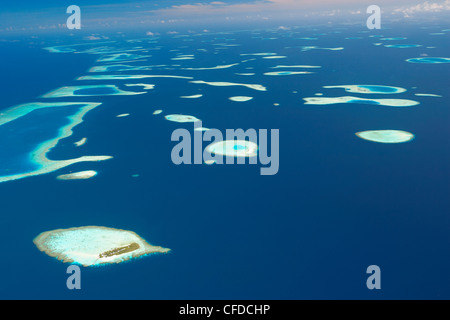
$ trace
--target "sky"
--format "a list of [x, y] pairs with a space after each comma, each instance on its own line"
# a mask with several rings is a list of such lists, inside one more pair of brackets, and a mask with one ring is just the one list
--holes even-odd
[[326, 18], [335, 16], [354, 15], [367, 15], [366, 10], [369, 5], [377, 4], [384, 14], [401, 18], [413, 18], [419, 14], [432, 12], [450, 15], [450, 0], [423, 1], [419, 0], [275, 0], [223, 0], [219, 1], [179, 0], [159, 0], [143, 1], [127, 0], [43, 0], [39, 1], [31, 0], [16, 1], [2, 0], [0, 6], [0, 31], [23, 30], [39, 30], [65, 28], [65, 23], [68, 16], [65, 9], [70, 5], [76, 5], [80, 7], [82, 16], [82, 26], [105, 28], [111, 27], [173, 25], [191, 22], [199, 24], [207, 24], [214, 21], [231, 23], [239, 21], [277, 20], [303, 18]]

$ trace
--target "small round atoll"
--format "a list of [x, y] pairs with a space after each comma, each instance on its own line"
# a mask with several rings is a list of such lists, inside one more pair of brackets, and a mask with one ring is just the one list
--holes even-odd
[[135, 258], [154, 253], [165, 253], [171, 250], [158, 246], [152, 246], [134, 232], [130, 231], [99, 226], [85, 226], [66, 229], [60, 229], [44, 232], [38, 235], [33, 241], [37, 248], [48, 255], [64, 262], [79, 264], [86, 267], [107, 264], [120, 263]]
[[206, 151], [213, 154], [220, 155], [235, 157], [253, 157], [257, 155], [258, 145], [254, 142], [243, 140], [226, 140], [222, 141], [213, 143], [206, 147]]

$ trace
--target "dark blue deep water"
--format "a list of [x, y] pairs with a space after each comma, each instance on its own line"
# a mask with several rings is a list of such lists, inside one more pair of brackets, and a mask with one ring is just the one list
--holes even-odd
[[[449, 64], [415, 64], [404, 61], [425, 54], [434, 57], [450, 57], [449, 34], [431, 37], [427, 34], [449, 27], [443, 25], [424, 30], [416, 26], [370, 31], [362, 27], [346, 27], [335, 29], [324, 27], [284, 30], [264, 29], [186, 37], [164, 34], [154, 43], [127, 43], [127, 39], [143, 38], [145, 33], [127, 35], [111, 45], [116, 50], [140, 46], [150, 49], [151, 57], [139, 62], [117, 62], [128, 65], [168, 65], [149, 71], [132, 71], [89, 74], [159, 74], [189, 76], [197, 80], [263, 84], [268, 91], [258, 91], [243, 87], [219, 87], [191, 83], [185, 79], [157, 78], [124, 80], [78, 81], [96, 62], [101, 54], [49, 53], [43, 47], [86, 42], [48, 35], [36, 41], [25, 37], [0, 44], [2, 110], [15, 105], [31, 102], [103, 102], [100, 106], [88, 112], [70, 137], [63, 139], [46, 156], [57, 161], [88, 155], [112, 155], [112, 160], [79, 163], [48, 174], [0, 183], [0, 240], [2, 244], [0, 270], [0, 298], [5, 299], [426, 299], [450, 299], [449, 257], [450, 117]], [[165, 121], [164, 114], [190, 114], [202, 120], [205, 127], [221, 129], [280, 129], [279, 173], [271, 176], [260, 176], [260, 165], [174, 165], [171, 160], [171, 133], [178, 128], [193, 129], [193, 124]], [[68, 265], [46, 255], [35, 247], [32, 239], [45, 230], [95, 225], [135, 231], [150, 243], [173, 249], [169, 254], [150, 256], [117, 265], [81, 269], [81, 290], [67, 290], [66, 283]], [[142, 87], [125, 87], [125, 83], [155, 83], [155, 88], [142, 95], [75, 97], [44, 99], [39, 96], [63, 86], [113, 84], [124, 90], [142, 92]], [[417, 106], [401, 108], [359, 103], [322, 105], [304, 105], [304, 97], [317, 97], [315, 93], [323, 93], [323, 97], [349, 96], [378, 99], [407, 99], [421, 102]], [[416, 137], [411, 142], [396, 144], [375, 143], [357, 138], [356, 131], [394, 129], [412, 132]], [[340, 89], [325, 89], [321, 86], [352, 84], [382, 85], [406, 88], [403, 94], [352, 94]], [[269, 68], [280, 64], [323, 66], [303, 75], [263, 76], [263, 72], [284, 71]], [[372, 43], [394, 44], [398, 42], [369, 38], [373, 33], [387, 37], [407, 37], [407, 43], [423, 44], [416, 48], [389, 48]], [[96, 170], [99, 174], [90, 180], [58, 181], [56, 175], [83, 170]], [[381, 269], [381, 290], [367, 290], [368, 265], [378, 265]], [[252, 57], [257, 59], [226, 69], [197, 71], [179, 70], [184, 67], [210, 67], [235, 63]], [[272, 52], [287, 57], [283, 59], [264, 59], [260, 56], [244, 56], [240, 53]], [[300, 46], [345, 47], [340, 51], [318, 50], [302, 51]], [[0, 166], [6, 164], [9, 145], [7, 141], [0, 148]], [[196, 56], [195, 60], [171, 60], [177, 53]], [[246, 103], [229, 101], [231, 96], [252, 96]], [[89, 140], [84, 146], [77, 148], [72, 144], [85, 136]], [[413, 93], [433, 93], [443, 97], [418, 97]], [[200, 99], [182, 99], [178, 97], [203, 93]], [[240, 44], [231, 47], [214, 45], [221, 43]], [[315, 40], [294, 39], [302, 37], [319, 37]], [[159, 116], [151, 114], [158, 109], [164, 110]], [[117, 118], [122, 113], [130, 113], [129, 117]], [[250, 72], [255, 76], [235, 75]]]

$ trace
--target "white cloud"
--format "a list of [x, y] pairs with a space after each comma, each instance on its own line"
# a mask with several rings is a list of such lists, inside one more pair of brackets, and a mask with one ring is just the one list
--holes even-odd
[[426, 1], [423, 3], [412, 6], [406, 7], [401, 7], [394, 10], [396, 12], [401, 13], [406, 17], [410, 17], [416, 13], [429, 12], [440, 12], [450, 10], [450, 0], [446, 0], [442, 2], [434, 2]]
[[[156, 15], [169, 17], [192, 16], [201, 16], [222, 15], [226, 16], [244, 14], [282, 14], [287, 12], [291, 14], [305, 15], [308, 13], [319, 13], [323, 15], [335, 15], [343, 13], [354, 14], [360, 14], [364, 11], [366, 7], [372, 4], [374, 0], [342, 0], [338, 1], [334, 0], [247, 0], [247, 2], [228, 4], [219, 1], [203, 2], [194, 2], [149, 11]], [[421, 4], [410, 6], [415, 0], [396, 0], [394, 5], [393, 0], [377, 0], [377, 4], [384, 8], [388, 8], [392, 12], [399, 12], [404, 10], [406, 15], [418, 11], [438, 11], [450, 7], [450, 0], [446, 0], [440, 3], [430, 3], [428, 0]], [[395, 5], [396, 9], [392, 8]]]

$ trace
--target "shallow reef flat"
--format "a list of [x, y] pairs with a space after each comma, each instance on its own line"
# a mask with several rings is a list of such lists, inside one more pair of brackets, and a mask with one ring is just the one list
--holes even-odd
[[48, 47], [42, 48], [45, 50], [52, 53], [69, 53], [76, 52], [78, 48], [82, 47], [91, 46], [95, 45], [96, 46], [100, 44], [109, 44], [117, 42], [115, 41], [103, 41], [105, 42], [88, 43], [74, 44], [68, 45], [64, 45]]
[[97, 175], [97, 172], [92, 170], [88, 170], [86, 171], [82, 171], [73, 173], [65, 174], [57, 176], [57, 179], [60, 180], [84, 180], [89, 179]]
[[271, 69], [282, 68], [321, 68], [321, 66], [305, 65], [278, 65], [270, 68], [273, 68]]
[[154, 253], [167, 253], [171, 249], [151, 245], [134, 232], [130, 231], [99, 226], [85, 226], [66, 229], [58, 229], [44, 232], [38, 235], [33, 241], [39, 250], [44, 252], [50, 256], [67, 263], [74, 263], [79, 264], [85, 267], [119, 263], [132, 259], [148, 255]]
[[187, 115], [176, 114], [173, 114], [165, 116], [165, 120], [166, 119], [173, 122], [178, 122], [182, 123], [189, 122], [195, 122], [200, 121], [200, 120], [193, 116]]
[[239, 55], [244, 56], [274, 56], [278, 54], [275, 53], [265, 52], [263, 53], [242, 53]]
[[203, 94], [194, 94], [196, 95], [184, 96], [180, 96], [180, 98], [190, 99], [194, 99], [199, 98], [203, 96]]
[[314, 72], [300, 71], [281, 71], [279, 72], [268, 72], [264, 73], [264, 75], [273, 76], [279, 76], [292, 75], [307, 74], [311, 74]]
[[[111, 156], [82, 156], [78, 158], [65, 160], [51, 160], [47, 158], [47, 153], [62, 139], [71, 135], [74, 127], [83, 121], [83, 116], [88, 112], [102, 103], [74, 102], [48, 103], [37, 102], [18, 105], [4, 111], [0, 119], [0, 131], [1, 143], [4, 149], [0, 154], [0, 161], [2, 165], [0, 169], [0, 182], [10, 181], [52, 172], [78, 162], [101, 161], [111, 159]], [[16, 132], [13, 136], [7, 133], [12, 131]]]
[[220, 65], [213, 67], [204, 67], [192, 68], [194, 67], [188, 68], [180, 68], [183, 70], [202, 71], [203, 70], [211, 70], [224, 69], [232, 67], [237, 65], [240, 63], [233, 63], [235, 64], [224, 65]]
[[377, 105], [383, 106], [398, 107], [407, 107], [414, 106], [419, 104], [419, 102], [413, 100], [399, 99], [365, 99], [357, 97], [346, 96], [342, 97], [314, 97], [302, 98], [305, 100], [305, 104], [322, 105], [336, 104], [345, 103], [355, 103]]
[[401, 143], [410, 141], [414, 138], [414, 134], [405, 131], [399, 130], [370, 130], [354, 133], [359, 137], [366, 140], [374, 142], [385, 143]]
[[414, 63], [434, 64], [449, 63], [450, 63], [450, 58], [442, 57], [420, 57], [416, 58], [411, 58], [406, 60], [407, 62]]
[[154, 89], [155, 85], [153, 84], [137, 83], [135, 84], [125, 84], [125, 86], [130, 87], [135, 87], [133, 86], [142, 87], [143, 90], [149, 90]]
[[237, 102], [243, 102], [248, 101], [253, 99], [253, 97], [243, 96], [233, 96], [235, 97], [230, 97], [229, 100]]
[[254, 90], [261, 91], [266, 91], [267, 89], [263, 86], [259, 84], [245, 84], [241, 83], [223, 82], [208, 82], [200, 80], [196, 81], [190, 81], [190, 83], [201, 84], [205, 84], [213, 86], [243, 86]]
[[42, 98], [57, 98], [61, 97], [84, 96], [98, 96], [121, 95], [134, 95], [143, 94], [147, 92], [139, 92], [127, 91], [119, 89], [116, 85], [81, 85], [79, 86], [67, 86], [59, 88], [43, 95]]
[[196, 58], [192, 56], [181, 56], [179, 57], [172, 58], [170, 59], [176, 61], [181, 60], [193, 60]]
[[283, 56], [279, 55], [281, 56], [264, 56], [263, 59], [282, 59], [287, 58], [287, 56]]
[[75, 146], [79, 147], [84, 145], [87, 141], [87, 138], [85, 137], [74, 143], [75, 145]]
[[143, 52], [147, 53], [148, 51], [149, 50], [140, 47], [136, 47], [129, 49], [117, 49], [113, 47], [96, 47], [98, 48], [93, 48], [81, 51], [77, 51], [76, 53], [84, 53], [91, 54], [104, 55], [119, 54], [131, 52]]
[[190, 79], [194, 79], [191, 77], [180, 76], [170, 75], [90, 75], [86, 76], [82, 76], [76, 79], [79, 80], [122, 80], [133, 79], [154, 78], [171, 78]]
[[125, 53], [119, 53], [115, 54], [112, 54], [103, 56], [98, 59], [97, 62], [115, 62], [135, 60], [147, 58], [151, 57], [151, 55], [144, 55]]
[[442, 97], [442, 95], [432, 94], [419, 93], [415, 93], [415, 96], [420, 96], [435, 97]]
[[211, 129], [204, 127], [197, 127], [193, 130], [195, 131], [199, 131], [201, 132], [208, 131]]
[[301, 46], [303, 47], [299, 47], [303, 50], [301, 51], [318, 50], [324, 50], [337, 51], [344, 50], [344, 47], [327, 48], [314, 46]]
[[146, 71], [154, 69], [150, 66], [134, 66], [119, 64], [115, 64], [113, 65], [95, 66], [89, 69], [88, 72], [105, 72], [126, 71], [138, 71], [142, 70]]
[[336, 85], [334, 86], [323, 86], [323, 88], [341, 88], [345, 89], [345, 91], [353, 93], [374, 94], [374, 93], [379, 94], [391, 94], [402, 93], [406, 91], [406, 89], [398, 87], [387, 86], [381, 85]]
[[101, 103], [95, 102], [40, 102], [33, 102], [31, 103], [27, 103], [14, 106], [2, 111], [0, 114], [0, 126], [20, 118], [25, 116], [35, 111], [40, 109], [57, 108], [69, 107], [70, 106], [77, 108], [78, 107], [82, 107], [89, 110], [101, 105]]
[[393, 37], [389, 38], [380, 38], [380, 40], [388, 41], [392, 41], [403, 40], [408, 39], [405, 37]]
[[413, 44], [397, 44], [393, 45], [384, 45], [385, 47], [390, 48], [411, 48], [420, 47], [423, 45]]

